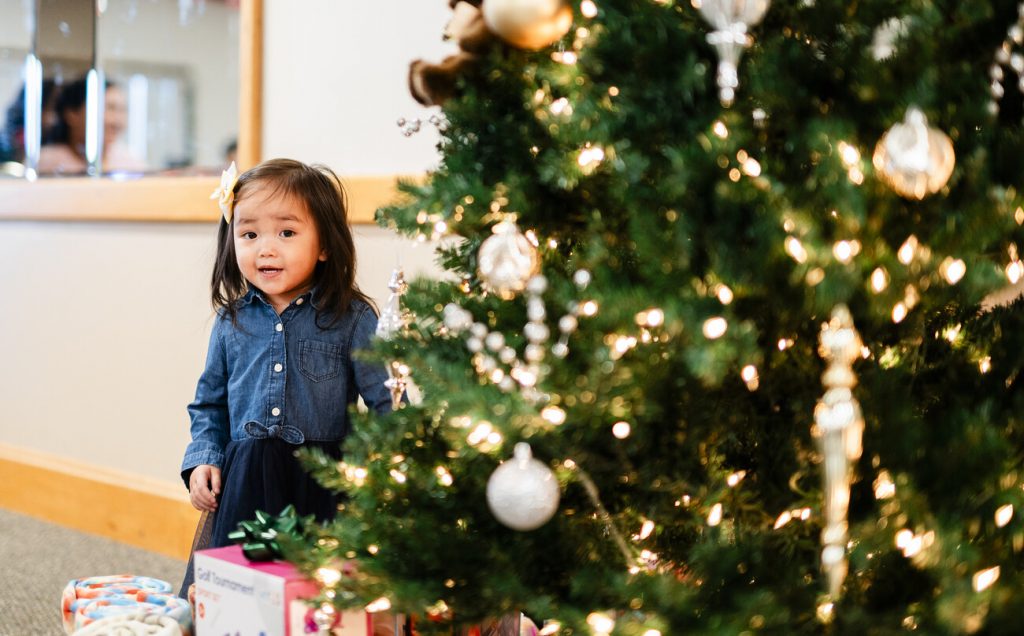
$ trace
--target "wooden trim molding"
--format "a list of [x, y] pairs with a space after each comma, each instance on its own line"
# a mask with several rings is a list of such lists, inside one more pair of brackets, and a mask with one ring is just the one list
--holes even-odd
[[177, 487], [153, 479], [100, 467], [26, 449], [0, 444], [0, 481], [6, 485], [0, 491], [0, 507], [80, 531], [101, 536], [181, 560], [187, 560], [200, 514], [189, 504], [184, 486]]
[[[114, 188], [109, 181], [86, 178], [53, 179], [42, 183], [21, 181], [1, 184], [0, 189], [0, 220], [57, 221], [129, 221], [172, 222], [216, 222], [220, 214], [215, 202], [210, 200], [210, 194], [219, 184], [219, 178], [201, 177], [152, 177], [131, 181], [118, 182]], [[348, 194], [350, 224], [373, 224], [376, 209], [393, 202], [398, 198], [397, 176], [367, 176], [342, 179]]]

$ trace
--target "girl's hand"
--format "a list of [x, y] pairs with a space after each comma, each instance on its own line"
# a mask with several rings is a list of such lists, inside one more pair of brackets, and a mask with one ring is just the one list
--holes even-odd
[[193, 471], [190, 478], [189, 495], [191, 503], [195, 508], [201, 511], [213, 512], [217, 507], [217, 497], [220, 493], [221, 483], [221, 472], [218, 466], [204, 464], [196, 467]]

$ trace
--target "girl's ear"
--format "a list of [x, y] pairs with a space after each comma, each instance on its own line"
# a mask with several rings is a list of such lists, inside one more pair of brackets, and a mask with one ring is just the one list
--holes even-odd
[[322, 250], [318, 256], [318, 260], [322, 262], [326, 262], [328, 259], [327, 251], [326, 250]]

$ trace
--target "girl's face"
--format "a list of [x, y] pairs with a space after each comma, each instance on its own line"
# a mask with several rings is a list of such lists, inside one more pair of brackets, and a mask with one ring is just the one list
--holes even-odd
[[312, 285], [314, 271], [318, 261], [326, 261], [328, 255], [321, 247], [316, 225], [304, 202], [296, 196], [274, 193], [273, 189], [254, 183], [247, 187], [252, 188], [235, 206], [233, 222], [234, 245], [238, 267], [249, 284], [260, 290], [279, 314], [297, 297], [309, 290]]

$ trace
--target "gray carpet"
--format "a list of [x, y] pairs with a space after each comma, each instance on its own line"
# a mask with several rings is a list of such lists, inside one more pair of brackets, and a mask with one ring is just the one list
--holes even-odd
[[60, 602], [63, 588], [72, 579], [124, 573], [152, 577], [170, 582], [176, 590], [185, 568], [185, 562], [95, 536], [78, 532], [5, 510], [0, 509], [0, 571], [7, 582], [0, 594], [0, 636], [59, 636], [64, 634], [61, 621]]

